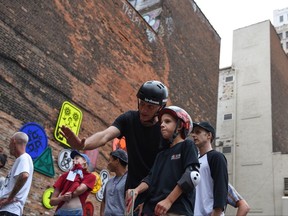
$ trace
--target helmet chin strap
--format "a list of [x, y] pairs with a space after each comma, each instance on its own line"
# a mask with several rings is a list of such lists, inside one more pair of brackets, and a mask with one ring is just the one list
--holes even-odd
[[169, 143], [169, 145], [173, 143], [174, 139], [178, 136], [179, 132], [178, 131], [178, 127], [179, 127], [181, 123], [180, 119], [178, 119], [177, 122], [175, 129], [173, 133], [172, 137], [170, 137], [168, 141]]

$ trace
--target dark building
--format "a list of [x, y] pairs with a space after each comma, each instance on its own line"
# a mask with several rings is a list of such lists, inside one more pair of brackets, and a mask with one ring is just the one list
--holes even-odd
[[[8, 145], [10, 136], [28, 122], [36, 122], [44, 128], [48, 138], [48, 145], [52, 150], [55, 173], [54, 178], [35, 171], [31, 191], [24, 209], [24, 215], [53, 215], [55, 209], [46, 209], [42, 203], [42, 196], [45, 189], [51, 186], [62, 172], [57, 165], [58, 154], [65, 147], [54, 138], [54, 132], [60, 110], [64, 101], [68, 101], [76, 106], [82, 111], [83, 115], [79, 136], [84, 137], [109, 126], [119, 114], [130, 109], [137, 109], [136, 91], [145, 80], [159, 80], [165, 83], [169, 89], [170, 97], [169, 104], [181, 106], [189, 112], [194, 120], [210, 120], [215, 126], [216, 118], [220, 46], [220, 37], [193, 0], [150, 0], [146, 6], [138, 10], [135, 2], [123, 0], [87, 1], [45, 1], [41, 0], [19, 1], [2, 0], [0, 4], [0, 121], [0, 145], [9, 154]], [[108, 154], [111, 150], [111, 145], [107, 145], [99, 149], [95, 171], [99, 172], [106, 167]], [[99, 212], [99, 202], [92, 193], [87, 199], [93, 203], [95, 212]], [[6, 168], [0, 170], [1, 175], [6, 175], [15, 159], [10, 156]]]

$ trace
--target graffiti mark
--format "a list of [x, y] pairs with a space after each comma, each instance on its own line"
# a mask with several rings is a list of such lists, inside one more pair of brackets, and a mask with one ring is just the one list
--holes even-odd
[[123, 6], [122, 8], [124, 12], [133, 23], [135, 23], [139, 28], [141, 25], [141, 19], [140, 19], [138, 14], [135, 11], [126, 1], [121, 1], [123, 2]]
[[162, 8], [157, 8], [159, 9], [156, 9], [152, 11], [150, 11], [142, 15], [146, 22], [152, 27], [155, 32], [158, 32], [158, 29], [160, 25], [160, 15], [162, 11]]

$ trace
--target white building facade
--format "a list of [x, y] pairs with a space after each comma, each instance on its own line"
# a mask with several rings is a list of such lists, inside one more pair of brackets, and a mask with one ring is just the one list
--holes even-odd
[[[232, 67], [220, 69], [219, 79], [216, 140], [215, 143], [217, 150], [224, 153], [227, 159], [228, 163], [229, 180], [248, 202], [251, 208], [249, 215], [288, 215], [288, 205], [286, 197], [284, 196], [285, 186], [284, 182], [288, 179], [288, 154], [283, 154], [283, 152], [276, 152], [273, 144], [274, 140], [273, 135], [279, 132], [279, 127], [276, 125], [274, 130], [273, 125], [277, 124], [276, 112], [273, 108], [273, 103], [277, 102], [282, 103], [274, 96], [278, 94], [274, 87], [276, 78], [281, 77], [281, 86], [288, 87], [288, 79], [279, 72], [284, 70], [288, 73], [288, 61], [287, 57], [281, 48], [279, 41], [275, 41], [277, 34], [269, 20], [235, 30], [233, 36], [233, 46]], [[272, 57], [273, 53], [277, 53], [281, 58], [281, 67], [274, 69], [274, 60], [278, 58]], [[225, 215], [235, 215], [235, 209], [229, 206]], [[287, 128], [283, 128], [283, 133], [287, 133]], [[275, 78], [274, 73], [279, 73]]]
[[273, 24], [277, 32], [281, 42], [281, 44], [286, 54], [288, 53], [288, 6], [287, 8], [276, 10], [273, 11]]

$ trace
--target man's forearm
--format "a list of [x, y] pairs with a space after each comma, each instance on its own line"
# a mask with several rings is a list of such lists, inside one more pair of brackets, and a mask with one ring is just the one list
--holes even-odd
[[25, 184], [26, 183], [29, 176], [29, 173], [25, 172], [21, 173], [17, 176], [17, 178], [15, 184], [10, 194], [9, 195], [8, 200], [13, 200], [17, 194]]
[[92, 150], [102, 146], [106, 143], [104, 139], [103, 140], [103, 136], [102, 133], [104, 132], [100, 132], [96, 133], [87, 138], [86, 139], [84, 145], [84, 150]]
[[98, 132], [92, 135], [85, 140], [84, 147], [85, 150], [92, 150], [99, 147], [104, 145], [109, 141], [120, 135], [120, 133], [119, 129], [113, 126], [111, 126], [109, 127], [103, 131]]

